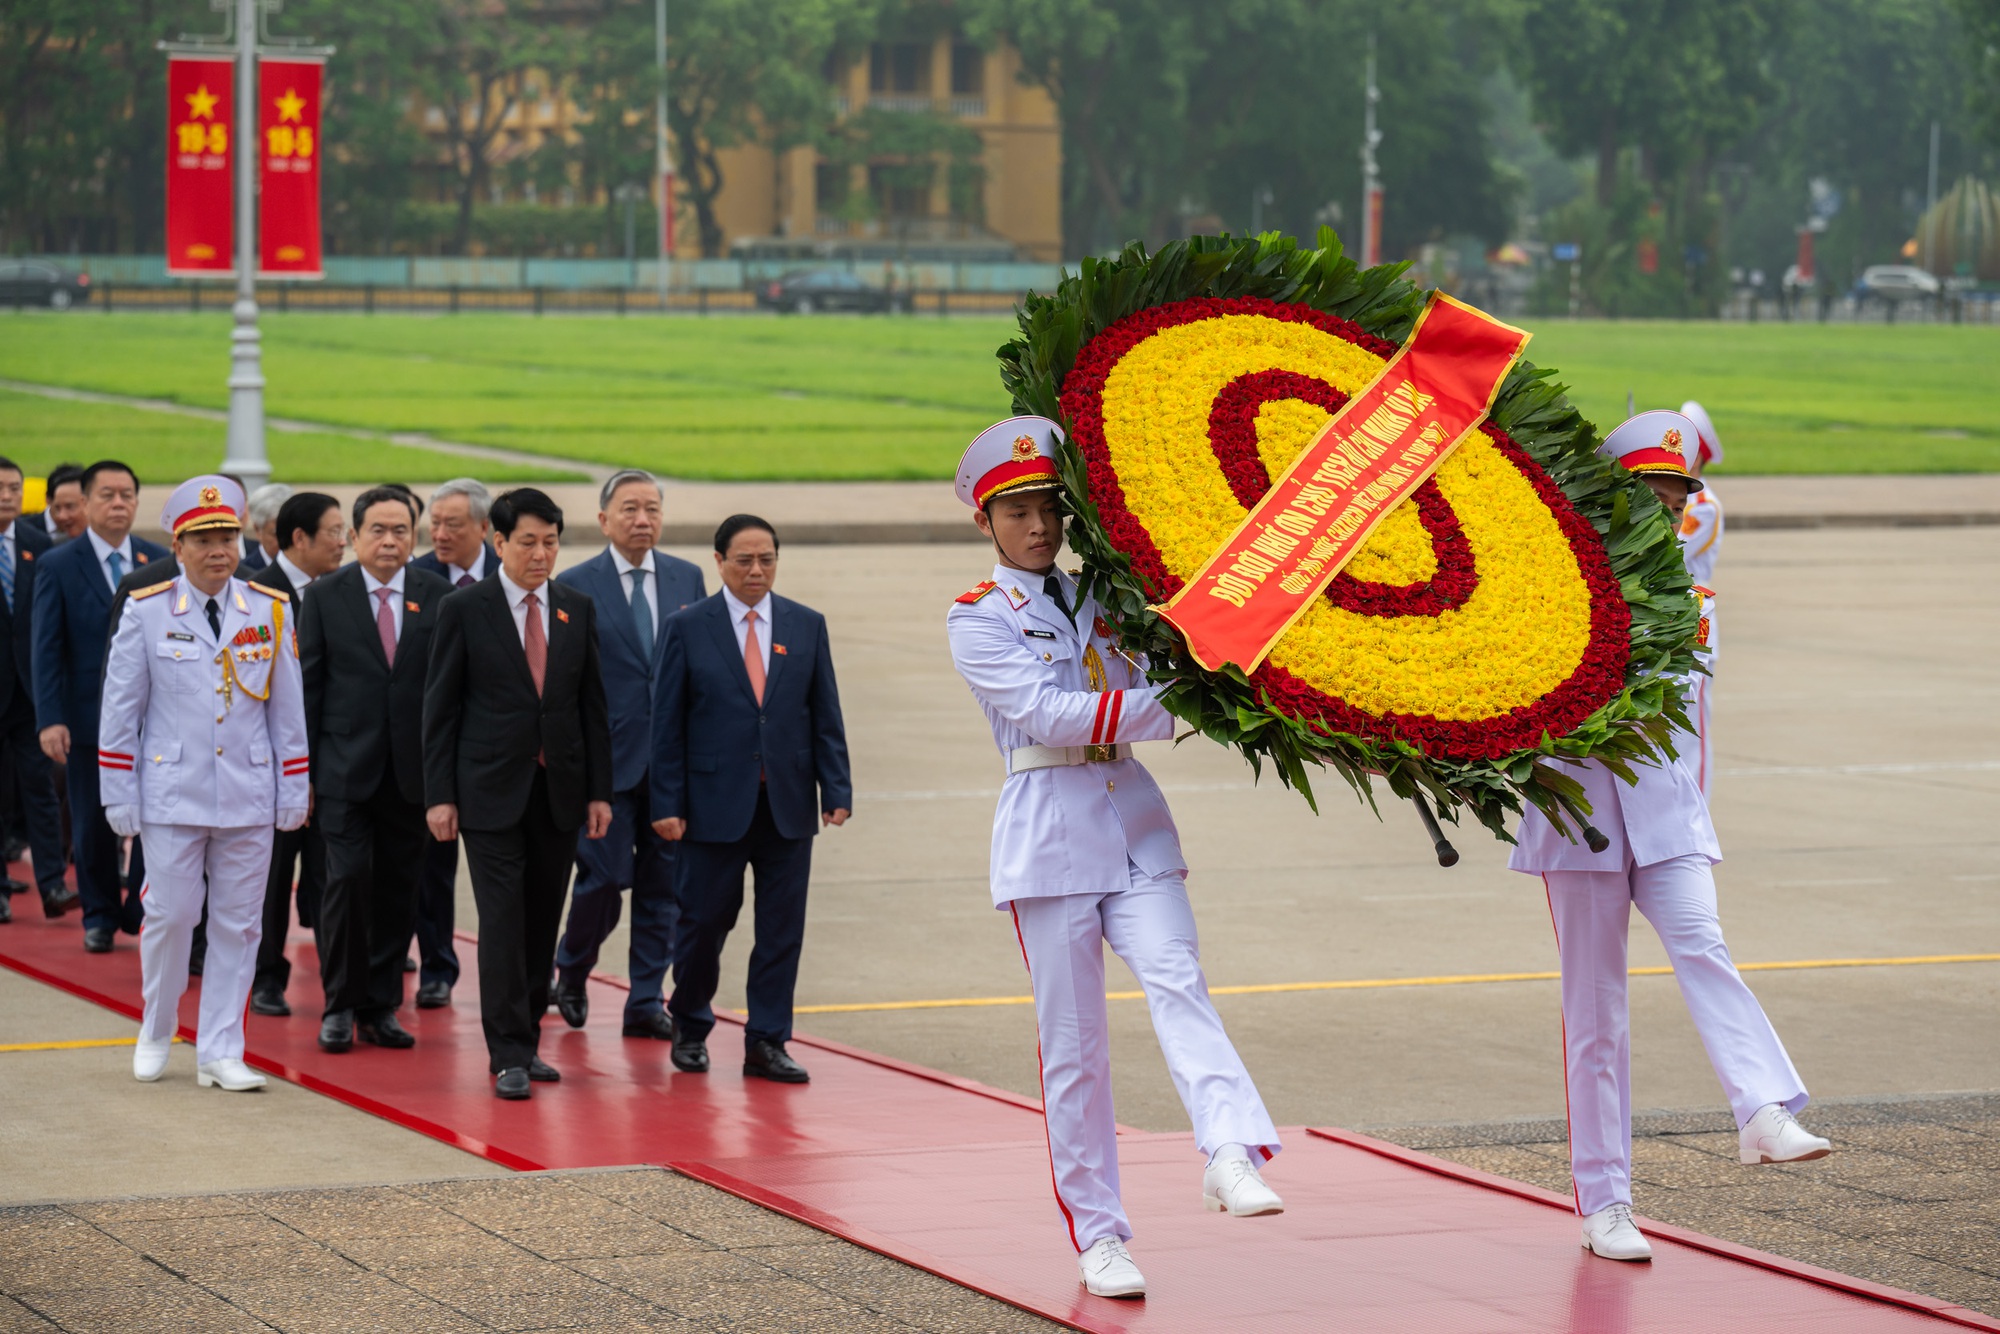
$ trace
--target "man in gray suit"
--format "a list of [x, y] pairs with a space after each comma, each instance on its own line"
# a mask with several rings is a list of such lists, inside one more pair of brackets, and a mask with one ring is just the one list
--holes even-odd
[[556, 1004], [571, 1027], [583, 1027], [589, 1011], [585, 983], [603, 943], [619, 921], [622, 889], [632, 890], [628, 993], [623, 1019], [623, 1035], [671, 1041], [672, 1027], [663, 1007], [663, 981], [671, 958], [677, 910], [675, 896], [676, 849], [655, 834], [650, 822], [651, 705], [662, 621], [707, 595], [699, 567], [655, 549], [662, 527], [663, 487], [654, 475], [637, 469], [615, 473], [601, 488], [599, 524], [608, 540], [607, 550], [558, 577], [558, 581], [588, 594], [596, 605], [601, 672], [609, 706], [614, 788], [611, 831], [601, 841], [580, 837], [568, 924], [557, 953]]

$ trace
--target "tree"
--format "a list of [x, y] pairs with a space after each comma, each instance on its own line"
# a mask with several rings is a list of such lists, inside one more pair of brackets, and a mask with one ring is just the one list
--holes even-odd
[[1980, 129], [1988, 143], [2000, 148], [2000, 0], [1956, 0], [1957, 10], [1967, 36], [1970, 40], [1967, 60], [1972, 72], [1974, 105], [1981, 114]]
[[674, 0], [668, 62], [668, 116], [681, 199], [694, 209], [702, 255], [720, 256], [724, 233], [714, 209], [724, 184], [720, 150], [761, 140], [779, 151], [806, 141], [830, 118], [832, 93], [823, 74], [827, 55], [843, 40], [854, 42], [867, 33], [874, 14], [873, 0]]

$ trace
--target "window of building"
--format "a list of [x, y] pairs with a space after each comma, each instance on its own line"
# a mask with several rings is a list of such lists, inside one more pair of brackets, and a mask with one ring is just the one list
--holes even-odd
[[930, 46], [923, 42], [872, 43], [870, 53], [870, 92], [876, 94], [928, 94], [930, 90]]
[[822, 162], [815, 166], [815, 196], [817, 210], [822, 213], [836, 213], [846, 203], [849, 186], [849, 169], [844, 165], [831, 164]]
[[963, 42], [953, 44], [951, 60], [951, 93], [955, 96], [982, 96], [984, 91], [984, 73], [985, 53], [979, 47]]
[[878, 164], [869, 166], [870, 192], [876, 202], [880, 215], [888, 219], [930, 217], [931, 180], [934, 169], [930, 163], [910, 163], [906, 164]]

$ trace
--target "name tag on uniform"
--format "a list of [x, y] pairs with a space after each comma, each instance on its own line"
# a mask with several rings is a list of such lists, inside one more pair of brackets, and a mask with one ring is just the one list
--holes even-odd
[[194, 642], [195, 637], [191, 633], [175, 631], [169, 631], [165, 637], [170, 640], [188, 642]]
[[1054, 632], [1034, 629], [1024, 629], [1024, 634], [1028, 636], [1042, 639], [1053, 640], [1057, 637]]

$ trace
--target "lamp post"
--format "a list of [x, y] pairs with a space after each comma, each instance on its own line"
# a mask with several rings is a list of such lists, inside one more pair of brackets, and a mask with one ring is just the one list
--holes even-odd
[[659, 188], [658, 259], [656, 265], [656, 281], [659, 307], [663, 314], [667, 310], [669, 275], [674, 236], [673, 167], [669, 142], [667, 66], [667, 0], [655, 0], [657, 86], [655, 112], [656, 149], [655, 173]]
[[1381, 96], [1376, 80], [1376, 37], [1369, 33], [1366, 66], [1364, 137], [1360, 152], [1363, 174], [1361, 267], [1368, 268], [1380, 264], [1380, 244], [1382, 193], [1376, 150], [1382, 138], [1376, 124], [1376, 108]]
[[258, 131], [257, 74], [258, 0], [235, 0], [236, 58], [235, 140], [236, 296], [234, 301], [226, 452], [220, 471], [240, 479], [247, 493], [269, 481], [271, 470], [266, 448], [260, 337], [255, 283], [258, 258], [257, 229], [257, 169], [262, 152]]

